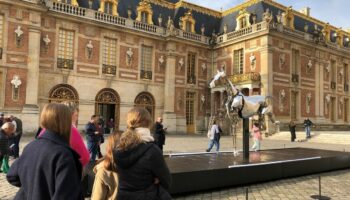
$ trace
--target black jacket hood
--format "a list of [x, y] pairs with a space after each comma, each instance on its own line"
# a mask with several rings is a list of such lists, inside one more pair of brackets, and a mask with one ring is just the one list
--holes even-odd
[[125, 169], [130, 167], [133, 166], [136, 161], [151, 148], [153, 144], [151, 143], [143, 143], [131, 149], [124, 151], [122, 151], [118, 150], [114, 151], [114, 158], [116, 161], [117, 166], [118, 166]]

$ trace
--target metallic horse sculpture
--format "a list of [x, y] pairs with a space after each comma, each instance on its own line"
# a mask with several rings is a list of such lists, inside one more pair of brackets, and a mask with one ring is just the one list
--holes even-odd
[[240, 119], [246, 119], [253, 116], [258, 116], [258, 121], [260, 126], [264, 126], [264, 116], [267, 115], [273, 124], [277, 123], [274, 118], [272, 111], [272, 97], [268, 96], [255, 95], [251, 96], [246, 96], [241, 93], [239, 89], [237, 89], [227, 77], [225, 71], [221, 70], [222, 71], [217, 71], [217, 73], [209, 84], [209, 88], [213, 88], [216, 86], [215, 82], [222, 78], [225, 85], [227, 94], [227, 99], [225, 103], [226, 113], [231, 122], [233, 135], [234, 136], [233, 141], [235, 152], [236, 155], [236, 125]]

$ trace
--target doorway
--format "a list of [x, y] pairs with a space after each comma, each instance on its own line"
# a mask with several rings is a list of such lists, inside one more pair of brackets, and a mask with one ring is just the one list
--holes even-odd
[[195, 92], [187, 92], [186, 95], [186, 119], [187, 133], [192, 134], [196, 133], [195, 132], [194, 114], [194, 108], [195, 96]]
[[114, 123], [114, 130], [119, 130], [119, 124], [120, 104], [120, 99], [118, 93], [114, 90], [110, 88], [106, 88], [101, 90], [100, 91], [96, 96], [95, 113], [95, 114], [100, 116], [103, 118], [104, 122], [105, 133], [109, 133], [109, 130], [107, 126], [107, 122], [112, 119], [113, 119]]

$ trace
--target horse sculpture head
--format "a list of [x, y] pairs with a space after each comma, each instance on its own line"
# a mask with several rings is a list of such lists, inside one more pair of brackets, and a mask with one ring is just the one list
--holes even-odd
[[230, 91], [231, 95], [236, 96], [239, 92], [238, 90], [227, 77], [225, 71], [223, 70], [217, 70], [217, 74], [214, 76], [212, 80], [209, 84], [209, 88], [211, 88], [211, 89], [215, 87], [216, 87], [216, 83], [215, 82], [221, 79], [224, 79], [226, 85], [228, 90]]
[[217, 70], [217, 74], [214, 76], [212, 81], [210, 82], [209, 87], [210, 88], [212, 89], [213, 88], [216, 86], [215, 81], [217, 81], [221, 78], [227, 77], [226, 76], [225, 70], [224, 72], [223, 70], [221, 71]]

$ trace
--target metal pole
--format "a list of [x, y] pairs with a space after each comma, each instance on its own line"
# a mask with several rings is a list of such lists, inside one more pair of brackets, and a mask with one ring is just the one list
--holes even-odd
[[247, 187], [246, 190], [246, 200], [248, 200], [248, 192], [249, 192]]
[[244, 160], [245, 160], [249, 161], [249, 119], [243, 118], [243, 154]]
[[321, 192], [321, 176], [319, 176], [319, 198], [322, 199]]

